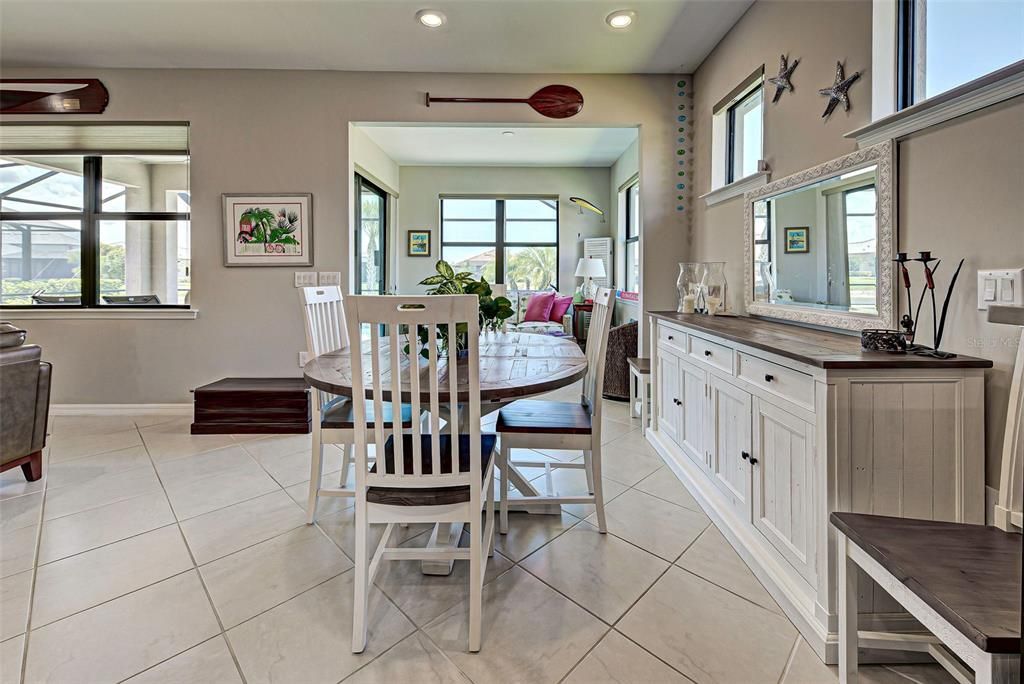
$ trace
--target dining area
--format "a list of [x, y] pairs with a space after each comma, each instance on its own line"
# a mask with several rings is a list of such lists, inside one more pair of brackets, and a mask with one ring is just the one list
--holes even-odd
[[[383, 561], [418, 561], [423, 575], [449, 576], [457, 562], [468, 561], [468, 652], [480, 652], [482, 645], [482, 586], [497, 537], [509, 534], [509, 513], [561, 517], [561, 505], [594, 507], [599, 533], [607, 533], [601, 470], [601, 416], [604, 356], [614, 299], [607, 288], [596, 292], [586, 352], [570, 338], [524, 333], [509, 333], [490, 325], [482, 332], [477, 295], [342, 295], [339, 288], [310, 287], [300, 290], [310, 359], [302, 375], [311, 389], [312, 429], [309, 490], [306, 504], [307, 524], [316, 523], [322, 499], [354, 500], [355, 556], [352, 640], [353, 654], [365, 651], [368, 635], [367, 596]], [[564, 469], [584, 473], [585, 491], [561, 495], [550, 487], [552, 474]], [[337, 445], [343, 452], [340, 477], [324, 480], [324, 446]], [[414, 525], [431, 527], [425, 547], [400, 547], [404, 531]], [[544, 448], [583, 455], [572, 460], [519, 457], [523, 450], [539, 458]], [[580, 387], [578, 396], [566, 401], [535, 398], [574, 386]], [[533, 484], [526, 472], [542, 470], [546, 481]]]

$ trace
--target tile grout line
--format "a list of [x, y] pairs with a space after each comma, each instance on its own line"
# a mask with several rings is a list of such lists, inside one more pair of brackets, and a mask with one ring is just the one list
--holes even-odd
[[777, 679], [777, 684], [783, 684], [788, 675], [796, 656], [802, 637], [798, 629], [796, 638], [792, 647], [791, 647], [789, 655], [778, 680]]
[[[641, 644], [630, 638], [624, 633], [615, 628], [629, 613], [674, 566], [674, 561], [670, 561], [667, 566], [658, 576], [622, 613], [615, 621], [610, 624], [602, 620], [603, 624], [609, 624], [609, 629], [598, 641], [594, 643], [573, 666], [565, 676], [559, 681], [562, 681], [572, 673], [582, 662], [606, 637], [609, 632], [614, 631], [630, 641], [659, 661], [688, 680], [693, 681], [679, 670], [650, 651]], [[682, 556], [699, 538], [707, 528], [706, 528], [684, 548], [677, 558]], [[580, 605], [570, 597], [566, 596], [552, 587], [557, 592], [572, 602], [576, 605]], [[658, 558], [657, 554], [651, 554]], [[641, 547], [633, 544], [637, 548]], [[651, 552], [641, 549], [649, 553]], [[622, 540], [628, 542], [628, 540]]]
[[29, 646], [32, 629], [32, 618], [35, 596], [39, 554], [40, 554], [46, 501], [46, 494], [47, 488], [46, 484], [51, 450], [47, 449], [43, 464], [43, 479], [44, 483], [41, 491], [40, 508], [37, 517], [37, 526], [31, 573], [27, 612], [24, 625], [24, 640], [22, 646], [21, 664], [19, 675], [19, 681], [24, 684], [28, 665]]
[[144, 669], [118, 681], [118, 684], [121, 684], [152, 670], [169, 661], [179, 656], [189, 652], [219, 638], [223, 638], [223, 634], [218, 633], [180, 652], [174, 654], [149, 666]]
[[[247, 682], [233, 647], [227, 637], [223, 621], [215, 606], [205, 581], [197, 563], [195, 557], [181, 528], [180, 522], [168, 495], [164, 484], [148, 446], [144, 444], [144, 448], [150, 460], [165, 497], [172, 512], [180, 536], [192, 563], [192, 570], [199, 581], [212, 612], [219, 627], [230, 655], [243, 684]], [[182, 651], [171, 656], [172, 658], [186, 651]], [[139, 674], [135, 672], [132, 676]], [[193, 644], [191, 648], [198, 644]]]

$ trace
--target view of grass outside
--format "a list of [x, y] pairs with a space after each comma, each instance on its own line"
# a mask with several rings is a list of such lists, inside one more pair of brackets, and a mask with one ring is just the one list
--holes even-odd
[[[83, 157], [35, 157], [31, 158], [0, 158], [0, 196], [2, 261], [0, 267], [0, 306], [33, 305], [32, 295], [82, 297], [83, 193]], [[160, 294], [161, 303], [184, 303], [191, 289], [190, 222], [186, 219], [171, 221], [144, 221], [108, 220], [98, 221], [98, 294], [101, 303], [105, 295], [151, 295], [171, 270], [177, 283], [173, 292]], [[136, 178], [148, 178], [152, 171], [184, 171], [176, 182], [187, 187], [187, 159], [110, 158], [102, 182], [102, 203], [104, 212], [149, 211], [171, 211], [187, 215], [191, 208], [188, 190], [162, 190], [109, 180], [108, 176], [134, 173]], [[47, 219], [18, 217], [27, 212], [48, 215]]]

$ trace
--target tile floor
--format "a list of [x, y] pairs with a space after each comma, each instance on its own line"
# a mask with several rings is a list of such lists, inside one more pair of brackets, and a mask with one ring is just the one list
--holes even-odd
[[[727, 684], [836, 682], [835, 670], [821, 665], [786, 617], [677, 480], [642, 439], [624, 404], [607, 404], [605, 463], [609, 535], [598, 535], [591, 506], [568, 506], [561, 516], [512, 515], [510, 535], [499, 538], [486, 576], [483, 651], [467, 654], [466, 566], [458, 562], [451, 577], [424, 577], [415, 561], [384, 564], [372, 593], [369, 646], [362, 656], [350, 653], [353, 527], [349, 500], [324, 501], [317, 526], [305, 526], [302, 507], [308, 476], [309, 436], [190, 436], [188, 419], [150, 416], [58, 417], [53, 420], [45, 483], [25, 483], [17, 469], [0, 476], [0, 682], [327, 682], [573, 682], [718, 682]], [[950, 681], [936, 666], [865, 667], [863, 682], [927, 684]], [[551, 478], [555, 490], [577, 494], [586, 484], [581, 470], [560, 470]], [[420, 524], [400, 531], [404, 545], [425, 544], [429, 528]], [[552, 451], [528, 455], [533, 460], [573, 460], [579, 453]], [[330, 447], [327, 468], [337, 478], [341, 453]], [[543, 468], [529, 474], [543, 481]]]

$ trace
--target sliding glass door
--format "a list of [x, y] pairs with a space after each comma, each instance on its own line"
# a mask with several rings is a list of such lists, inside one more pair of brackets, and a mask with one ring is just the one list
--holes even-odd
[[356, 277], [355, 282], [356, 294], [383, 294], [386, 290], [386, 258], [387, 214], [388, 194], [356, 173], [355, 180], [355, 259]]

